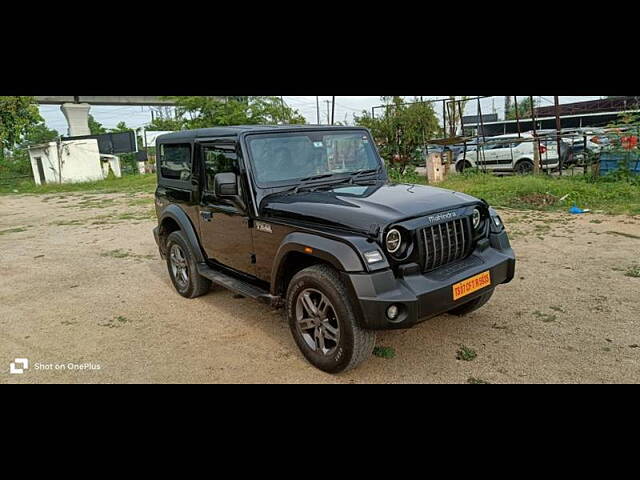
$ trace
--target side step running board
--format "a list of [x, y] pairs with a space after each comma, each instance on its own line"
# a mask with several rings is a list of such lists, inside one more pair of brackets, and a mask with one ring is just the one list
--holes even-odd
[[198, 273], [204, 277], [209, 279], [214, 283], [241, 295], [262, 301], [273, 306], [278, 306], [281, 300], [280, 297], [271, 295], [268, 291], [242, 280], [212, 268], [204, 263], [198, 263]]

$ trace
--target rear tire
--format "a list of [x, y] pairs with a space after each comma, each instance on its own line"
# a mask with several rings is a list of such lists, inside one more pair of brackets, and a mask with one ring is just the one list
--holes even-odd
[[369, 357], [375, 347], [376, 331], [362, 329], [358, 323], [354, 306], [346, 286], [335, 269], [325, 265], [314, 265], [299, 272], [292, 279], [287, 290], [286, 305], [286, 312], [292, 334], [296, 343], [307, 361], [320, 370], [334, 374], [353, 369]]
[[166, 242], [167, 248], [167, 265], [170, 277], [177, 292], [185, 298], [195, 298], [203, 295], [209, 292], [211, 285], [211, 281], [198, 273], [197, 266], [191, 247], [185, 235], [180, 231], [174, 231], [168, 237]]
[[515, 173], [522, 175], [529, 174], [533, 172], [533, 162], [529, 160], [522, 160], [518, 162], [514, 168]]
[[486, 304], [492, 296], [494, 292], [494, 289], [491, 290], [480, 296], [472, 300], [449, 311], [448, 313], [459, 316], [463, 316], [477, 310]]
[[461, 161], [456, 164], [455, 168], [457, 173], [462, 173], [466, 170], [473, 168], [470, 162], [466, 161]]

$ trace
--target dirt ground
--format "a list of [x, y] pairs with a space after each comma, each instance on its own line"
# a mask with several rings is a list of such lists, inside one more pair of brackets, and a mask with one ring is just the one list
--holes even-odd
[[[66, 194], [62, 195], [0, 197], [0, 383], [110, 383], [189, 382], [366, 383], [370, 382], [485, 383], [559, 382], [600, 383], [640, 381], [640, 278], [632, 276], [640, 260], [640, 217], [607, 216], [596, 212], [581, 216], [501, 210], [518, 258], [516, 277], [512, 283], [499, 287], [488, 305], [465, 318], [441, 315], [406, 331], [379, 332], [377, 345], [395, 353], [394, 358], [373, 357], [356, 370], [334, 377], [309, 366], [298, 351], [281, 312], [215, 287], [208, 296], [186, 301], [174, 291], [153, 239], [152, 199], [147, 195]], [[17, 358], [29, 359], [29, 368], [21, 375], [9, 375], [9, 364]]]

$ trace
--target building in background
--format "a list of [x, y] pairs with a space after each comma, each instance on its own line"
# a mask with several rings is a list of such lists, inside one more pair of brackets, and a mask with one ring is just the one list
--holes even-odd
[[72, 183], [103, 180], [112, 172], [116, 176], [121, 176], [119, 158], [111, 155], [100, 155], [97, 139], [62, 140], [60, 143], [54, 142], [32, 146], [28, 150], [35, 182], [38, 186], [49, 183]]

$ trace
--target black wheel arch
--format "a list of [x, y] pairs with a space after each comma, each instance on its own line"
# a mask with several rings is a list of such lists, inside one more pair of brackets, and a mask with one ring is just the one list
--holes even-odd
[[184, 233], [192, 248], [193, 253], [197, 262], [202, 263], [206, 261], [195, 229], [189, 217], [185, 211], [176, 204], [171, 204], [163, 210], [159, 218], [159, 227], [158, 234], [160, 242], [159, 247], [162, 254], [166, 256], [166, 240], [170, 233], [174, 231], [179, 230]]
[[364, 263], [355, 248], [346, 243], [317, 235], [301, 232], [292, 232], [284, 238], [275, 256], [271, 279], [271, 294], [278, 295], [287, 289], [287, 279], [291, 279], [296, 272], [315, 264], [326, 264], [341, 272], [360, 272], [365, 271]]
[[519, 165], [526, 162], [531, 163], [532, 167], [534, 163], [533, 160], [525, 157], [526, 158], [521, 158], [517, 160], [513, 168], [515, 172], [518, 168], [518, 164]]

